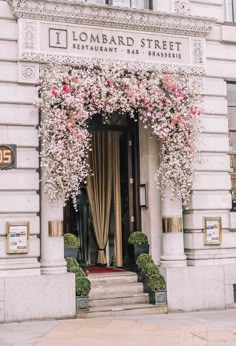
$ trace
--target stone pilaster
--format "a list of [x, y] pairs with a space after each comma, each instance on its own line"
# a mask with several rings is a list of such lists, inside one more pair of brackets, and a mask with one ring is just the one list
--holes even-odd
[[66, 272], [66, 263], [64, 259], [64, 240], [62, 232], [63, 208], [62, 202], [57, 204], [56, 206], [52, 206], [48, 200], [46, 195], [42, 193], [41, 200], [41, 261], [41, 274], [61, 274]]
[[186, 256], [184, 252], [183, 230], [182, 213], [182, 207], [180, 202], [171, 199], [170, 195], [167, 191], [167, 193], [163, 200], [162, 205], [162, 215], [163, 227], [162, 242], [162, 246], [161, 267], [175, 267], [186, 266]]

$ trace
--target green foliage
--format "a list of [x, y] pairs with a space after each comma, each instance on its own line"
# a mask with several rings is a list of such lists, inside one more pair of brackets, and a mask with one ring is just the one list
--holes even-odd
[[66, 258], [67, 266], [67, 271], [70, 272], [75, 273], [76, 292], [76, 296], [80, 296], [85, 297], [83, 296], [88, 296], [89, 293], [91, 288], [91, 284], [82, 268], [79, 267], [79, 263], [77, 261], [74, 257], [68, 257]]
[[148, 237], [143, 232], [139, 231], [135, 231], [131, 233], [128, 240], [128, 243], [131, 244], [135, 245], [148, 244]]
[[67, 233], [65, 234], [64, 235], [64, 246], [67, 247], [72, 247], [76, 248], [80, 247], [80, 242], [79, 238], [75, 235], [71, 233]]
[[83, 269], [79, 267], [79, 263], [77, 261], [74, 257], [68, 257], [66, 258], [67, 266], [67, 270], [68, 272], [77, 273], [77, 275], [83, 276], [87, 276], [86, 275], [83, 270]]
[[79, 264], [75, 258], [73, 257], [68, 257], [66, 258], [67, 266], [67, 270], [68, 272], [72, 272], [74, 273], [80, 269]]
[[159, 272], [158, 266], [157, 266], [153, 263], [147, 263], [144, 267], [143, 274], [147, 285], [150, 289], [155, 290], [165, 289], [166, 287], [165, 281], [164, 278]]
[[151, 256], [147, 254], [141, 254], [138, 258], [136, 262], [138, 269], [141, 274], [141, 280], [145, 282], [149, 289], [156, 291], [163, 289], [166, 289], [166, 285], [164, 277], [160, 274], [158, 266], [156, 265], [155, 264]]
[[138, 257], [136, 262], [138, 270], [140, 271], [144, 268], [147, 263], [154, 263], [152, 258], [151, 255], [147, 254], [140, 254]]
[[76, 296], [87, 297], [89, 293], [91, 288], [91, 284], [87, 277], [85, 276], [86, 275], [82, 276], [77, 272], [75, 273], [76, 287]]
[[236, 200], [236, 186], [234, 186], [236, 185], [232, 186], [231, 190], [232, 200], [235, 204]]

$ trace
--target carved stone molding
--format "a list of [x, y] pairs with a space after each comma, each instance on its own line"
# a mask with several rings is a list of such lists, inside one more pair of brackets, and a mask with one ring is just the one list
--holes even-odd
[[21, 83], [28, 83], [32, 84], [36, 83], [39, 78], [39, 64], [35, 63], [25, 62], [18, 62], [18, 82]]
[[199, 39], [195, 39], [193, 40], [192, 49], [192, 55], [193, 59], [192, 63], [195, 64], [202, 64], [206, 62], [204, 60], [203, 62], [204, 56], [204, 48], [203, 41]]
[[[114, 65], [114, 60], [105, 59], [83, 58], [76, 56], [61, 55], [45, 54], [39, 54], [31, 52], [23, 52], [23, 59], [26, 61], [39, 61], [42, 63], [52, 64], [53, 65], [58, 64], [63, 65], [78, 66], [91, 64], [96, 65], [109, 64]], [[160, 71], [167, 73], [175, 73], [179, 74], [184, 73], [195, 75], [199, 75], [201, 76], [205, 74], [205, 70], [203, 66], [194, 66], [171, 64], [160, 64], [142, 63], [142, 69], [157, 69]], [[126, 63], [123, 61], [116, 60], [116, 64], [124, 65]], [[132, 63], [127, 63], [127, 65], [133, 65], [137, 64], [134, 62]]]
[[75, 0], [12, 0], [7, 0], [11, 7], [13, 13], [16, 18], [22, 18], [40, 20], [44, 20], [52, 22], [70, 23], [83, 25], [96, 26], [133, 30], [177, 34], [192, 36], [198, 36], [205, 37], [210, 31], [214, 20], [199, 17], [183, 16], [183, 12], [187, 13], [187, 1], [176, 1], [175, 8], [177, 14], [169, 14], [144, 10], [140, 10], [103, 5], [80, 3]]
[[175, 12], [182, 15], [188, 15], [190, 12], [190, 4], [189, 0], [175, 0]]

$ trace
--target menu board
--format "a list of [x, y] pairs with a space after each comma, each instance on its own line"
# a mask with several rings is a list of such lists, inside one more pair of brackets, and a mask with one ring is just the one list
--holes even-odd
[[7, 252], [8, 254], [17, 253], [28, 253], [29, 249], [29, 223], [27, 222], [25, 223], [7, 223]]
[[221, 217], [215, 217], [217, 218], [211, 217], [205, 217], [205, 222], [204, 237], [204, 241], [205, 245], [217, 245], [221, 243], [222, 237], [221, 221]]

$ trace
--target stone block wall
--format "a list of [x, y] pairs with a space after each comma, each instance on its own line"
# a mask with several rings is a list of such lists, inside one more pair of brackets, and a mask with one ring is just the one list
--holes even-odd
[[[32, 104], [35, 101], [37, 94], [34, 81], [22, 81], [22, 67], [18, 60], [18, 28], [17, 23], [11, 12], [10, 8], [6, 1], [0, 1], [0, 144], [17, 144], [17, 169], [0, 171], [0, 276], [31, 275], [36, 275], [40, 274], [40, 265], [38, 259], [40, 255], [40, 242], [39, 237], [40, 229], [39, 210], [40, 212], [39, 199], [39, 169], [38, 148], [39, 144], [36, 126], [38, 125], [38, 111], [33, 109]], [[28, 254], [14, 255], [6, 253], [6, 222], [16, 222], [30, 221], [30, 245]]]

